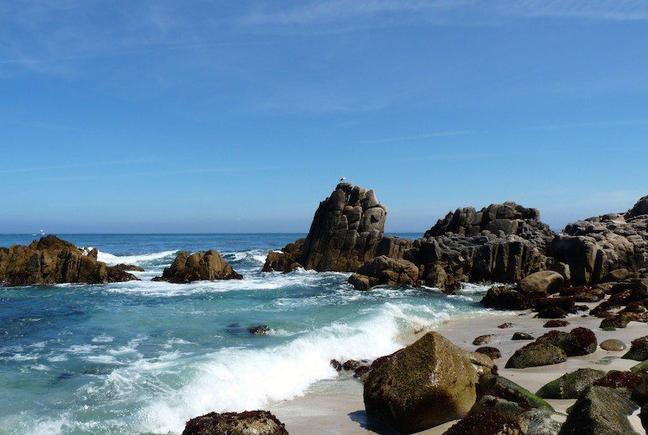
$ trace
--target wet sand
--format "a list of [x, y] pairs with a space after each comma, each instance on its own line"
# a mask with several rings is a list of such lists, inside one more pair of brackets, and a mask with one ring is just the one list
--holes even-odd
[[[436, 330], [463, 349], [472, 351], [479, 347], [471, 344], [478, 335], [490, 334], [494, 336], [488, 346], [498, 347], [503, 357], [495, 361], [501, 375], [534, 392], [548, 382], [568, 372], [587, 367], [602, 370], [627, 370], [638, 362], [621, 358], [625, 351], [617, 352], [605, 351], [599, 347], [593, 354], [579, 357], [570, 357], [566, 362], [554, 365], [523, 369], [504, 369], [505, 363], [515, 350], [530, 342], [510, 340], [514, 332], [528, 332], [536, 338], [552, 329], [542, 327], [547, 319], [536, 319], [530, 311], [508, 314], [498, 313], [472, 318], [450, 320], [431, 330]], [[295, 399], [274, 404], [268, 408], [284, 423], [291, 434], [349, 434], [390, 433], [386, 428], [368, 426], [362, 396], [362, 383], [342, 371], [337, 379], [320, 382], [311, 387], [305, 395]], [[567, 331], [579, 326], [588, 328], [595, 332], [599, 343], [607, 339], [619, 339], [629, 347], [632, 340], [648, 334], [647, 324], [631, 322], [627, 328], [604, 332], [598, 327], [602, 319], [573, 315], [566, 319], [571, 325], [555, 329]], [[565, 413], [575, 400], [547, 400], [559, 412]], [[434, 435], [443, 433], [455, 422], [450, 422], [420, 433]], [[629, 419], [639, 434], [645, 433], [639, 420], [638, 411]], [[423, 331], [404, 338], [404, 342], [411, 342], [427, 331]], [[511, 328], [501, 329], [497, 326], [506, 322], [514, 324]]]

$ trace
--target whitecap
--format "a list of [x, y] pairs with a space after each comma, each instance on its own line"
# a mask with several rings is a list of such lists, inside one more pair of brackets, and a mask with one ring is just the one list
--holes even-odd
[[170, 250], [168, 251], [164, 251], [146, 254], [132, 255], [119, 256], [100, 251], [98, 253], [97, 259], [109, 265], [114, 265], [122, 263], [125, 264], [138, 264], [158, 260], [175, 255], [179, 251], [175, 250]]

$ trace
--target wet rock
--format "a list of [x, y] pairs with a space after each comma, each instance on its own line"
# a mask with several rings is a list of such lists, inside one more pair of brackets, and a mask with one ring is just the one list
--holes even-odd
[[630, 371], [625, 371], [611, 370], [593, 384], [596, 385], [611, 388], [625, 388], [631, 391], [635, 389], [643, 381], [643, 376], [638, 373]]
[[522, 429], [516, 419], [506, 414], [495, 411], [485, 411], [467, 416], [451, 427], [444, 435], [464, 435], [468, 434], [475, 435], [523, 435]]
[[560, 418], [558, 414], [549, 409], [539, 408], [530, 408], [527, 406], [493, 396], [486, 395], [481, 397], [479, 401], [474, 405], [468, 415], [471, 416], [487, 411], [494, 411], [508, 416], [516, 420], [525, 435], [552, 435], [557, 434], [560, 429], [561, 423], [555, 419]]
[[560, 274], [553, 271], [547, 270], [545, 271], [539, 271], [527, 276], [522, 280], [520, 281], [519, 286], [522, 292], [529, 294], [544, 295], [556, 293], [561, 289], [564, 283], [564, 277]]
[[544, 385], [536, 394], [540, 397], [547, 399], [576, 399], [588, 388], [605, 375], [605, 372], [598, 370], [587, 368], [583, 368], [564, 375]]
[[543, 327], [548, 328], [556, 328], [565, 327], [569, 325], [570, 324], [567, 320], [563, 320], [553, 319], [555, 320], [550, 320], [546, 322], [543, 326]]
[[535, 300], [534, 307], [538, 312], [551, 308], [557, 308], [561, 309], [564, 313], [576, 313], [575, 305], [575, 301], [574, 297], [566, 296], [562, 296], [560, 297], [555, 297], [539, 298]]
[[614, 316], [606, 318], [602, 320], [599, 327], [602, 329], [612, 329], [623, 328], [627, 327], [627, 326], [630, 321], [629, 317], [625, 316], [617, 315], [619, 316]]
[[506, 364], [505, 368], [523, 368], [540, 366], [551, 365], [563, 362], [567, 360], [567, 354], [559, 347], [549, 343], [540, 343], [536, 341], [525, 346], [517, 350], [509, 359]]
[[567, 312], [561, 308], [556, 306], [549, 306], [538, 311], [537, 318], [548, 319], [559, 319], [564, 318], [568, 316]]
[[534, 337], [530, 334], [523, 332], [515, 332], [512, 337], [512, 340], [534, 340]]
[[634, 360], [639, 361], [643, 361], [648, 359], [648, 336], [645, 336], [632, 340], [630, 350], [621, 358]]
[[554, 411], [550, 404], [540, 397], [532, 393], [523, 387], [510, 380], [498, 375], [490, 375], [486, 374], [480, 378], [478, 386], [479, 397], [490, 396], [506, 400], [518, 404], [524, 409], [536, 408]]
[[536, 342], [550, 343], [561, 348], [567, 356], [581, 356], [590, 354], [596, 351], [598, 343], [595, 334], [590, 330], [579, 326], [568, 333], [554, 330], [547, 333], [537, 339]]
[[506, 322], [496, 326], [500, 329], [505, 329], [513, 327], [513, 324], [509, 322]]
[[576, 302], [585, 303], [600, 302], [605, 296], [605, 292], [601, 288], [597, 287], [585, 287], [581, 286], [579, 287], [573, 287], [563, 288], [560, 292], [560, 296], [569, 296], [574, 298]]
[[576, 402], [569, 410], [568, 416], [560, 431], [560, 435], [596, 435], [619, 434], [636, 434], [629, 422], [627, 417], [639, 407], [630, 398], [628, 393], [620, 390], [598, 386], [591, 386]]
[[494, 335], [491, 334], [487, 335], [481, 335], [477, 337], [474, 339], [472, 344], [477, 346], [482, 345], [489, 344], [492, 340], [493, 336]]
[[114, 269], [127, 272], [133, 271], [142, 272], [145, 270], [141, 267], [136, 265], [122, 264], [121, 263], [114, 266], [113, 267]]
[[47, 235], [27, 246], [15, 245], [8, 248], [0, 248], [0, 285], [14, 286], [29, 285], [41, 285], [65, 283], [74, 283], [95, 284], [139, 280], [135, 276], [121, 269], [107, 266], [104, 262], [97, 261], [96, 250], [91, 251], [79, 249], [71, 243], [52, 235]]
[[339, 361], [335, 359], [331, 359], [329, 364], [332, 367], [338, 372], [342, 370], [342, 363]]
[[372, 287], [379, 285], [396, 286], [419, 286], [419, 268], [413, 263], [406, 260], [390, 258], [386, 256], [379, 256], [368, 262], [358, 269], [358, 273], [351, 276], [348, 281], [352, 285], [357, 289], [362, 290], [366, 290], [367, 286]]
[[463, 417], [474, 404], [476, 396], [475, 385], [477, 378], [476, 372], [466, 354], [439, 334], [432, 332], [427, 334], [411, 345], [391, 355], [380, 358], [373, 362], [370, 372], [363, 384], [365, 408], [370, 418], [384, 421], [400, 431], [410, 433], [430, 428], [451, 420]]
[[259, 326], [255, 326], [248, 329], [249, 333], [253, 335], [267, 335], [269, 334], [271, 330], [269, 326], [267, 325], [257, 325]]
[[501, 354], [500, 350], [494, 347], [484, 346], [476, 349], [475, 352], [480, 353], [486, 355], [492, 359], [493, 360], [495, 360], [501, 358]]
[[601, 342], [599, 346], [604, 350], [617, 352], [622, 351], [626, 349], [626, 346], [624, 342], [620, 340], [616, 339], [609, 339], [602, 342]]
[[262, 269], [263, 272], [278, 271], [286, 273], [293, 271], [303, 266], [299, 263], [302, 261], [303, 253], [303, 248], [305, 239], [299, 239], [294, 242], [288, 244], [280, 251], [272, 251], [268, 252], [264, 265]]
[[490, 288], [482, 299], [480, 303], [486, 307], [502, 310], [522, 310], [530, 308], [532, 303], [528, 295], [523, 294], [516, 289], [508, 286], [495, 286]]
[[363, 381], [365, 380], [368, 374], [371, 370], [371, 366], [367, 365], [361, 365], [355, 369], [354, 372], [354, 377], [359, 379]]
[[182, 435], [281, 435], [288, 435], [285, 425], [278, 420], [274, 415], [267, 411], [245, 411], [238, 413], [231, 412], [225, 413], [216, 413], [214, 412], [198, 417], [192, 419], [187, 422]]
[[190, 255], [187, 251], [183, 251], [178, 254], [170, 267], [165, 268], [161, 277], [156, 278], [160, 281], [167, 281], [173, 283], [188, 283], [201, 280], [219, 280], [242, 279], [241, 275], [234, 271], [227, 261], [215, 250], [210, 250], [205, 252], [197, 252]]

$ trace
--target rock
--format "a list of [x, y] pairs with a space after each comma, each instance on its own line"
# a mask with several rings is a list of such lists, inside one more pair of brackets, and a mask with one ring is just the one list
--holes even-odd
[[249, 328], [248, 330], [251, 334], [256, 335], [267, 335], [269, 334], [271, 330], [269, 326], [267, 325], [259, 325]]
[[627, 326], [630, 321], [629, 317], [617, 315], [617, 316], [609, 317], [602, 320], [599, 327], [602, 329], [612, 329], [623, 328], [627, 327]]
[[365, 408], [370, 419], [383, 420], [400, 431], [409, 433], [423, 430], [464, 416], [475, 402], [476, 395], [475, 386], [477, 374], [464, 352], [437, 333], [430, 332], [411, 345], [388, 356], [380, 358], [373, 362], [371, 370], [363, 384]]
[[481, 397], [479, 401], [475, 404], [469, 413], [469, 417], [486, 411], [494, 411], [508, 416], [514, 419], [519, 425], [523, 433], [527, 435], [548, 435], [557, 434], [560, 429], [561, 423], [553, 418], [559, 418], [559, 414], [547, 409], [537, 408], [529, 408], [520, 404], [497, 397], [487, 395]]
[[583, 368], [564, 375], [544, 385], [536, 394], [540, 397], [547, 399], [576, 399], [588, 388], [605, 375], [605, 372], [598, 370], [587, 368]]
[[353, 371], [355, 370], [363, 364], [362, 362], [355, 360], [348, 360], [343, 364], [342, 368], [347, 371]]
[[640, 419], [643, 427], [645, 431], [648, 431], [648, 403], [642, 406], [640, 415]]
[[272, 251], [268, 252], [262, 271], [264, 272], [279, 271], [286, 273], [290, 272], [302, 267], [300, 263], [302, 261], [303, 253], [303, 248], [305, 239], [299, 239], [294, 242], [288, 244], [280, 251]]
[[638, 406], [630, 400], [628, 394], [620, 390], [592, 385], [576, 402], [570, 409], [568, 416], [560, 431], [560, 435], [597, 435], [620, 434], [636, 434], [627, 418]]
[[648, 359], [648, 336], [644, 336], [636, 339], [631, 342], [631, 346], [629, 351], [621, 358], [625, 359], [629, 359], [639, 361], [643, 361]]
[[368, 365], [361, 365], [354, 370], [354, 377], [364, 381], [370, 372], [372, 368]]
[[65, 283], [74, 283], [95, 284], [139, 280], [135, 276], [121, 269], [107, 266], [104, 262], [97, 261], [97, 250], [82, 250], [70, 243], [52, 235], [47, 235], [27, 246], [15, 245], [8, 248], [0, 248], [0, 285], [16, 286], [29, 285], [43, 285]]
[[387, 212], [385, 207], [377, 201], [374, 192], [349, 183], [339, 183], [332, 194], [321, 203], [315, 213], [310, 229], [303, 246], [303, 256], [300, 262], [306, 269], [313, 269], [319, 271], [355, 271], [366, 262], [374, 258], [377, 247], [383, 236], [386, 216]]
[[523, 435], [524, 433], [516, 419], [506, 414], [494, 411], [485, 411], [465, 417], [444, 433], [444, 435], [464, 435], [468, 434], [473, 435]]
[[494, 335], [491, 334], [487, 335], [481, 335], [477, 337], [474, 339], [472, 344], [475, 345], [479, 346], [480, 345], [484, 345], [490, 343], [492, 340], [493, 336]]
[[534, 340], [534, 337], [530, 334], [523, 332], [515, 332], [512, 337], [512, 340]]
[[482, 299], [480, 303], [486, 307], [502, 310], [523, 310], [531, 307], [531, 299], [526, 295], [513, 288], [505, 286], [495, 286], [490, 288]]
[[622, 351], [626, 349], [626, 346], [623, 341], [616, 339], [609, 339], [602, 342], [601, 342], [599, 346], [604, 350], [609, 351], [613, 351], [617, 352]]
[[579, 326], [568, 333], [554, 330], [547, 333], [537, 339], [536, 342], [548, 343], [559, 347], [564, 351], [567, 356], [580, 356], [590, 354], [596, 351], [597, 347], [597, 342], [596, 335], [590, 330]]
[[567, 356], [563, 350], [559, 347], [549, 343], [540, 343], [536, 341], [525, 346], [519, 349], [510, 357], [505, 366], [507, 368], [523, 368], [557, 364], [567, 360]]
[[513, 324], [509, 322], [506, 322], [496, 326], [500, 329], [505, 329], [513, 327]]
[[568, 296], [562, 296], [560, 297], [554, 297], [540, 298], [535, 300], [534, 304], [534, 308], [538, 311], [546, 310], [550, 308], [560, 308], [563, 312], [568, 313], [576, 313], [575, 302], [575, 298]]
[[501, 358], [501, 354], [500, 350], [494, 347], [485, 346], [479, 348], [475, 350], [475, 352], [480, 353], [486, 355], [492, 359], [493, 360], [495, 360]]
[[113, 269], [114, 269], [127, 272], [132, 271], [143, 272], [144, 268], [141, 267], [136, 265], [122, 264], [121, 263], [114, 266], [113, 265]]
[[556, 293], [561, 289], [564, 284], [564, 279], [562, 275], [553, 271], [545, 270], [547, 271], [539, 271], [527, 276], [522, 280], [520, 281], [519, 286], [522, 292], [529, 294], [540, 294], [544, 295]]
[[214, 412], [198, 417], [192, 419], [187, 422], [182, 435], [288, 435], [285, 425], [278, 420], [274, 415], [267, 411], [246, 411], [238, 413], [231, 412], [225, 413], [216, 413]]
[[335, 359], [331, 359], [329, 364], [332, 367], [338, 372], [342, 370], [342, 363]]
[[379, 256], [366, 263], [359, 269], [357, 274], [352, 275], [347, 281], [357, 289], [362, 290], [367, 290], [366, 285], [373, 287], [377, 285], [398, 286], [419, 286], [420, 284], [418, 277], [419, 273], [418, 267], [411, 262], [406, 260], [390, 258], [386, 256]]
[[569, 322], [564, 320], [559, 320], [553, 319], [555, 320], [550, 320], [546, 322], [543, 326], [543, 327], [548, 328], [556, 328], [565, 327], [569, 325]]
[[637, 217], [643, 215], [648, 215], [648, 195], [639, 199], [639, 200], [625, 215], [626, 218], [630, 218]]
[[567, 317], [568, 313], [560, 307], [556, 306], [549, 306], [538, 311], [536, 317], [546, 319], [559, 319]]
[[197, 252], [190, 255], [187, 251], [183, 251], [178, 254], [170, 267], [165, 268], [161, 277], [156, 278], [160, 281], [167, 281], [173, 283], [188, 283], [201, 280], [219, 280], [242, 279], [242, 276], [234, 271], [227, 261], [215, 250], [210, 250], [205, 252]]
[[588, 287], [580, 286], [578, 287], [573, 287], [563, 288], [560, 292], [560, 296], [570, 296], [574, 298], [575, 302], [584, 303], [600, 302], [605, 296], [604, 292], [601, 288], [597, 287]]
[[470, 361], [477, 372], [479, 378], [485, 374], [496, 374], [497, 370], [497, 366], [496, 366], [491, 358], [484, 354], [475, 352], [468, 352], [467, 355]]
[[639, 386], [643, 379], [643, 377], [639, 372], [611, 370], [602, 377], [594, 382], [595, 385], [611, 388], [624, 388], [632, 391]]
[[513, 402], [519, 405], [524, 409], [528, 409], [532, 408], [543, 409], [553, 411], [552, 407], [548, 402], [519, 385], [501, 376], [495, 375], [486, 375], [480, 377], [478, 388], [480, 397], [487, 396], [491, 396]]

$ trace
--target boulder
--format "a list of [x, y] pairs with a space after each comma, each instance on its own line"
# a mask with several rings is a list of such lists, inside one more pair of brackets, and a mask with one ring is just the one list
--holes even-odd
[[523, 332], [515, 332], [512, 337], [512, 340], [534, 340], [534, 337], [530, 334]]
[[371, 369], [363, 384], [365, 409], [370, 418], [381, 420], [393, 426], [399, 431], [408, 433], [420, 431], [465, 416], [476, 400], [475, 384], [477, 380], [477, 374], [466, 354], [438, 333], [430, 332], [409, 346], [385, 357], [380, 358], [373, 362]]
[[529, 408], [521, 404], [497, 397], [487, 395], [481, 397], [471, 410], [467, 418], [486, 411], [494, 411], [508, 416], [516, 421], [519, 425], [523, 434], [530, 435], [550, 435], [557, 434], [560, 429], [560, 415], [548, 409], [538, 408]]
[[607, 339], [600, 343], [600, 348], [607, 351], [611, 351], [618, 352], [622, 351], [626, 349], [626, 346], [624, 342], [620, 340], [616, 339]]
[[493, 335], [491, 334], [487, 334], [489, 335], [481, 335], [477, 337], [474, 339], [472, 344], [477, 346], [482, 345], [488, 344], [492, 341]]
[[561, 331], [552, 330], [537, 339], [535, 342], [551, 344], [560, 348], [564, 351], [567, 356], [581, 356], [590, 354], [596, 351], [598, 343], [595, 334], [590, 330], [579, 326], [568, 333]]
[[122, 269], [108, 266], [104, 263], [97, 260], [97, 250], [81, 250], [71, 243], [52, 235], [47, 235], [27, 246], [15, 245], [8, 248], [0, 248], [0, 285], [16, 286], [31, 285], [44, 285], [66, 283], [72, 283], [95, 284], [139, 280], [135, 276]]
[[531, 301], [529, 297], [516, 289], [508, 286], [492, 286], [487, 292], [486, 294], [482, 299], [480, 303], [486, 307], [501, 310], [523, 310], [531, 307]]
[[245, 411], [238, 413], [233, 412], [221, 413], [213, 412], [205, 415], [193, 418], [187, 422], [182, 435], [288, 435], [285, 425], [278, 420], [274, 415], [267, 411]]
[[480, 353], [486, 355], [492, 359], [493, 360], [495, 360], [501, 358], [501, 354], [500, 350], [494, 347], [484, 346], [476, 349], [475, 352]]
[[553, 411], [552, 406], [542, 398], [532, 393], [526, 389], [512, 381], [501, 376], [486, 374], [480, 378], [478, 386], [479, 397], [490, 396], [506, 400], [515, 403], [525, 409], [529, 409], [533, 408], [542, 409]]
[[560, 431], [560, 435], [596, 435], [619, 434], [637, 434], [628, 421], [628, 415], [632, 414], [638, 407], [630, 398], [628, 393], [622, 390], [598, 386], [591, 386], [576, 402], [569, 410], [568, 416]]
[[570, 324], [569, 322], [564, 320], [554, 319], [555, 320], [550, 320], [546, 322], [543, 326], [545, 328], [556, 328], [565, 327], [569, 325]]
[[567, 354], [559, 347], [549, 343], [536, 341], [525, 346], [519, 349], [510, 357], [505, 366], [507, 368], [523, 368], [550, 365], [560, 363], [567, 360]]
[[155, 280], [162, 281], [167, 281], [173, 283], [188, 283], [201, 280], [219, 280], [242, 279], [241, 275], [234, 271], [227, 261], [215, 250], [211, 250], [204, 252], [197, 252], [190, 254], [186, 251], [183, 251], [178, 254], [170, 267], [165, 268], [161, 277], [156, 277]]
[[575, 302], [582, 303], [600, 302], [605, 296], [604, 291], [599, 287], [588, 287], [581, 286], [577, 287], [573, 287], [563, 288], [560, 292], [560, 296], [566, 296], [573, 297]]
[[524, 433], [516, 419], [507, 414], [490, 410], [472, 414], [462, 419], [445, 432], [444, 435], [464, 435], [468, 434], [475, 435], [523, 435]]
[[357, 289], [364, 290], [378, 285], [395, 286], [419, 286], [420, 284], [418, 277], [419, 273], [418, 267], [414, 264], [406, 260], [399, 259], [395, 259], [385, 256], [379, 256], [366, 263], [359, 269], [357, 274], [353, 274], [347, 281]]
[[538, 390], [536, 394], [540, 397], [547, 399], [576, 399], [588, 388], [605, 375], [605, 372], [598, 370], [587, 368], [583, 368], [566, 374], [546, 384]]
[[621, 358], [634, 360], [639, 361], [643, 361], [648, 359], [648, 336], [645, 336], [632, 340], [630, 350]]
[[253, 335], [267, 335], [269, 334], [271, 330], [269, 326], [267, 325], [258, 325], [248, 329], [249, 333]]
[[528, 294], [539, 294], [544, 295], [556, 293], [561, 289], [564, 284], [564, 277], [560, 274], [556, 272], [548, 270], [540, 271], [527, 276], [519, 282], [519, 286], [521, 291]]
[[121, 263], [114, 266], [112, 268], [120, 271], [132, 272], [131, 271], [143, 272], [144, 270], [145, 269], [141, 267], [136, 265], [123, 264]]

